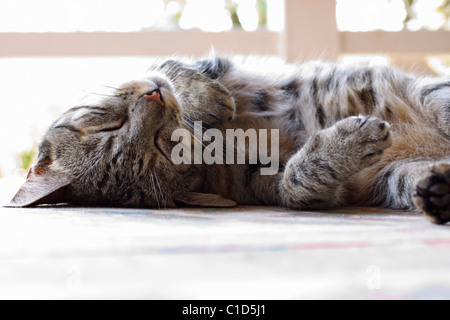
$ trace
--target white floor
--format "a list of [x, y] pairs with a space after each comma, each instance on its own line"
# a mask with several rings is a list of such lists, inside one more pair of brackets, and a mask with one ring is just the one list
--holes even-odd
[[0, 299], [18, 298], [97, 299], [101, 298], [174, 299], [430, 299], [450, 299], [450, 226], [433, 226], [419, 215], [410, 213], [383, 212], [371, 209], [351, 209], [325, 213], [291, 212], [277, 208], [261, 208], [242, 207], [232, 210], [140, 210], [61, 208], [17, 209], [0, 209]]

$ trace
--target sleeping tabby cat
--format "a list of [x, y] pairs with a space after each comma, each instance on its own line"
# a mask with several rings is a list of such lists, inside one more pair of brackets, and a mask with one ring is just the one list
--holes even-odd
[[[424, 212], [433, 223], [443, 224], [450, 220], [450, 78], [418, 78], [389, 67], [348, 66], [318, 62], [290, 65], [274, 58], [213, 57], [199, 60], [181, 59], [158, 60], [152, 66], [147, 78], [126, 83], [98, 104], [75, 107], [66, 112], [52, 125], [40, 145], [38, 161], [30, 171], [26, 182], [12, 201], [11, 206], [27, 206], [65, 202], [79, 205], [164, 208], [184, 205], [225, 207], [240, 204], [277, 205], [295, 209], [318, 209], [349, 205], [378, 206], [389, 208], [416, 209]], [[171, 136], [175, 129], [186, 128], [192, 131], [194, 121], [202, 121], [205, 128], [230, 129], [280, 129], [280, 171], [274, 176], [260, 175], [262, 164], [240, 165], [173, 165], [170, 153], [174, 146]]]

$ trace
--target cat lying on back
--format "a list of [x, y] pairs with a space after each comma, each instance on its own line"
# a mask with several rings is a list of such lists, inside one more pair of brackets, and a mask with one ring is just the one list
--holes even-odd
[[[30, 171], [26, 182], [12, 201], [11, 206], [26, 206], [67, 202], [80, 205], [163, 208], [185, 205], [226, 207], [241, 204], [277, 205], [295, 209], [315, 209], [332, 208], [344, 205], [380, 206], [388, 208], [419, 209], [433, 222], [442, 224], [450, 220], [450, 79], [418, 78], [389, 67], [344, 67], [337, 64], [314, 62], [301, 65], [288, 65], [279, 60], [256, 58], [214, 58], [200, 60], [160, 60], [151, 67], [148, 78], [126, 83], [97, 105], [79, 106], [67, 111], [52, 125], [40, 145], [38, 161]], [[171, 141], [172, 132], [183, 127], [192, 131], [195, 121], [201, 121], [206, 128], [229, 129], [279, 129], [280, 169], [276, 175], [261, 175], [262, 164], [234, 165], [172, 164], [171, 155], [175, 142]]]

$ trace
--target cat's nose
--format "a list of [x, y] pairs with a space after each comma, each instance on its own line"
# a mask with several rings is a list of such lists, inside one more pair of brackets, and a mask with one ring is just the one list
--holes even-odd
[[156, 89], [144, 95], [144, 97], [146, 100], [155, 102], [161, 106], [164, 106], [164, 103], [162, 98], [161, 93], [159, 89]]

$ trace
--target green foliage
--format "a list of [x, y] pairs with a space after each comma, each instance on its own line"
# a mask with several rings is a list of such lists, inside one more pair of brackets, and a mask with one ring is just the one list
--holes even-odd
[[444, 14], [447, 19], [450, 19], [450, 0], [445, 0], [443, 4], [438, 8], [438, 11]]
[[266, 26], [267, 24], [267, 1], [265, 0], [258, 0], [257, 3], [257, 7], [259, 15], [259, 25], [262, 26]]
[[[237, 14], [238, 3], [234, 0], [225, 0], [226, 8], [230, 13], [234, 28], [241, 28], [241, 23]], [[257, 0], [257, 4], [256, 4], [259, 16], [259, 26], [267, 26], [267, 0]], [[416, 0], [403, 0], [404, 2], [407, 15], [405, 18], [404, 23], [405, 24], [412, 20], [415, 16], [414, 8], [418, 1]], [[171, 17], [174, 25], [178, 25], [180, 19], [184, 8], [188, 0], [165, 0], [166, 4], [174, 1], [179, 3], [181, 7], [181, 11]], [[444, 14], [447, 19], [450, 19], [450, 0], [445, 0], [443, 4], [438, 8], [438, 11]]]
[[417, 0], [404, 0], [405, 6], [406, 12], [407, 10], [407, 15], [404, 21], [404, 25], [405, 24], [409, 21], [414, 17], [414, 12], [413, 14], [412, 8], [416, 1]]
[[230, 13], [233, 25], [233, 26], [238, 28], [242, 26], [241, 25], [239, 18], [237, 14], [237, 8], [238, 6], [234, 1], [228, 0], [226, 2], [226, 8]]
[[[407, 12], [407, 16], [404, 21], [405, 24], [413, 18], [415, 14], [414, 13], [413, 8], [418, 0], [404, 0], [405, 6]], [[447, 20], [450, 19], [450, 0], [445, 0], [441, 6], [438, 9], [439, 12], [443, 13]]]
[[[237, 14], [237, 11], [238, 5], [235, 1], [231, 0], [227, 0], [226, 3], [226, 7], [227, 9], [230, 13], [231, 17], [234, 27], [240, 28], [241, 27], [241, 23]], [[256, 7], [259, 17], [259, 26], [263, 26], [267, 25], [267, 7], [266, 0], [257, 0]]]
[[[241, 23], [238, 16], [237, 11], [238, 5], [235, 0], [225, 0], [226, 8], [230, 13], [233, 25], [236, 28], [241, 28]], [[257, 4], [256, 4], [259, 16], [259, 23], [261, 27], [267, 25], [267, 0], [257, 0]], [[165, 0], [166, 5], [167, 4], [174, 1], [179, 3], [182, 9], [181, 11], [171, 17], [172, 21], [175, 25], [178, 25], [180, 19], [184, 8], [188, 0]]]
[[25, 151], [20, 154], [20, 168], [23, 169], [26, 173], [30, 169], [32, 164], [36, 161], [38, 153], [37, 150], [37, 144], [35, 144], [31, 150]]

